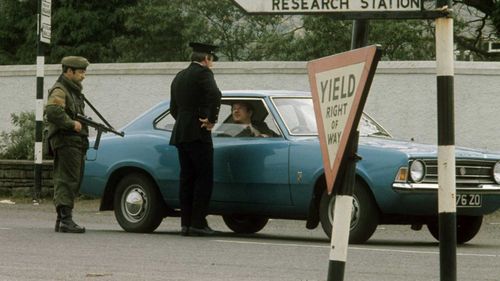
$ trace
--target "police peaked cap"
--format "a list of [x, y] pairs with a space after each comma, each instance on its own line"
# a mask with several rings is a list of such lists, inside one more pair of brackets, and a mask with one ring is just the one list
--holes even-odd
[[61, 61], [61, 64], [64, 66], [70, 67], [76, 69], [86, 69], [89, 64], [89, 62], [86, 58], [78, 56], [66, 56], [68, 57], [64, 57]]
[[189, 45], [193, 50], [195, 52], [197, 52], [209, 54], [213, 56], [213, 60], [216, 61], [218, 61], [218, 57], [216, 56], [215, 51], [218, 47], [218, 46], [207, 44], [195, 42], [190, 42]]

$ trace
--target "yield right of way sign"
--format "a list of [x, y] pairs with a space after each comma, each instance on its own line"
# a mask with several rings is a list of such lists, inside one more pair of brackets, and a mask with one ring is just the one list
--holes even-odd
[[307, 64], [309, 78], [322, 153], [328, 192], [332, 191], [336, 177], [345, 160], [344, 152], [352, 132], [356, 130], [358, 125], [380, 56], [381, 51], [375, 46], [370, 46], [311, 61]]

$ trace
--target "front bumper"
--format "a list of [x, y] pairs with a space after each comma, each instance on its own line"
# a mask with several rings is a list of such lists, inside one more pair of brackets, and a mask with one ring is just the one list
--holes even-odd
[[[437, 191], [440, 185], [433, 183], [393, 183], [392, 187], [396, 192], [401, 193], [433, 193]], [[487, 194], [491, 194], [500, 195], [500, 185], [490, 184], [481, 184], [476, 187], [457, 187], [456, 189], [457, 193], [464, 193]]]

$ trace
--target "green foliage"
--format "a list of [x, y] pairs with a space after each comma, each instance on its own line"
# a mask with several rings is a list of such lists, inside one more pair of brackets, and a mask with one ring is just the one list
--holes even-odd
[[301, 35], [294, 44], [295, 55], [294, 56], [296, 60], [309, 60], [342, 52], [344, 52], [350, 49], [351, 35], [352, 21], [343, 21], [335, 20], [330, 16], [314, 16], [305, 16], [303, 20], [303, 31]]
[[80, 55], [88, 58], [90, 62], [97, 62], [101, 63], [110, 62], [116, 62], [116, 59], [119, 55], [113, 40], [117, 37], [125, 33], [124, 23], [125, 19], [121, 10], [136, 4], [137, 0], [88, 0], [84, 1], [74, 0], [60, 0], [58, 1], [52, 1], [52, 28], [50, 52], [47, 61], [51, 63], [59, 63], [62, 57], [69, 55]]
[[35, 62], [36, 44], [36, 21], [37, 5], [36, 1], [29, 1], [23, 2], [16, 0], [0, 0], [1, 4], [0, 11], [0, 64], [29, 64]]
[[491, 18], [496, 31], [496, 37], [499, 38], [500, 38], [500, 1], [496, 1], [494, 10], [492, 12]]
[[15, 159], [34, 160], [35, 121], [35, 116], [34, 112], [21, 112], [19, 115], [14, 113], [11, 114], [11, 121], [15, 128], [10, 133], [2, 132], [0, 135], [0, 159]]
[[198, 30], [203, 30], [203, 26], [195, 14], [189, 14], [184, 11], [184, 4], [185, 0], [140, 0], [136, 6], [131, 6], [124, 8], [119, 12], [124, 19], [124, 32], [113, 39], [113, 43], [116, 48], [118, 55], [118, 60], [122, 62], [132, 62], [143, 61], [147, 62], [166, 61], [176, 61], [187, 60], [189, 55], [187, 48], [189, 42], [192, 38], [196, 38]]
[[253, 61], [279, 59], [283, 56], [283, 51], [286, 50], [285, 46], [293, 40], [293, 36], [294, 26], [288, 21], [292, 17], [274, 16], [261, 16], [247, 15], [235, 5], [233, 1], [229, 0], [207, 0], [203, 1], [186, 1], [184, 5], [185, 10], [201, 21], [201, 27], [206, 30], [201, 29], [197, 37], [192, 37], [192, 40], [198, 40], [207, 42], [211, 41], [222, 46], [220, 50], [226, 60], [232, 61], [249, 60]]
[[417, 20], [395, 21], [388, 22], [379, 20], [381, 21], [370, 21], [369, 44], [381, 44], [384, 60], [429, 60], [435, 58], [435, 46], [434, 27], [431, 21]]
[[[332, 15], [259, 16], [247, 14], [238, 8], [232, 0], [85, 0], [52, 0], [52, 43], [46, 50], [46, 63], [59, 63], [62, 57], [68, 55], [83, 55], [94, 63], [182, 61], [188, 60], [189, 53], [188, 42], [193, 41], [209, 42], [220, 45], [221, 59], [229, 61], [290, 60], [308, 60], [349, 50], [352, 30], [352, 21], [334, 20]], [[370, 22], [369, 43], [382, 45], [385, 60], [430, 60], [435, 56], [433, 21], [419, 20], [381, 20]], [[37, 0], [0, 0], [0, 64], [33, 64], [36, 60], [36, 28]], [[484, 38], [500, 37], [500, 2], [493, 0], [453, 1], [455, 13], [455, 41], [459, 51], [472, 51], [479, 60], [494, 60], [498, 58], [484, 50]], [[425, 6], [429, 9], [435, 7], [435, 1], [425, 0]]]

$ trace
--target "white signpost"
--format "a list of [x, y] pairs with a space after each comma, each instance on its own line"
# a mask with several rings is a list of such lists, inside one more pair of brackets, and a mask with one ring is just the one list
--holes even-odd
[[42, 165], [43, 161], [42, 142], [43, 118], [44, 98], [43, 94], [44, 78], [44, 72], [45, 60], [43, 43], [49, 45], [51, 40], [51, 0], [39, 0], [38, 12], [37, 33], [38, 37], [37, 44], [37, 57], [36, 61], [37, 65], [36, 76], [37, 85], [36, 89], [35, 120], [35, 147], [34, 156], [35, 162], [33, 196], [33, 204], [35, 205], [39, 204], [41, 190], [42, 176]]

